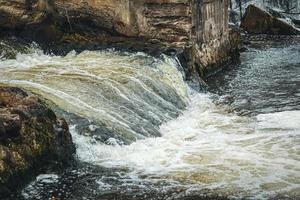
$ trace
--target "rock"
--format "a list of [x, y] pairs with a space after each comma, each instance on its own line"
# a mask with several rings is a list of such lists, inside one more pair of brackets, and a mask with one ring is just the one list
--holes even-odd
[[207, 1], [193, 0], [126, 0], [118, 1], [114, 0], [96, 1], [70, 0], [16, 0], [12, 1], [0, 0], [0, 27], [18, 34], [23, 37], [27, 37], [31, 40], [39, 41], [47, 46], [53, 47], [58, 44], [64, 48], [69, 44], [73, 47], [78, 46], [123, 44], [134, 48], [140, 50], [141, 43], [146, 45], [143, 49], [155, 52], [163, 52], [167, 49], [175, 49], [177, 54], [187, 51], [189, 52], [188, 61], [189, 65], [187, 71], [197, 73], [204, 68], [217, 67], [222, 66], [224, 62], [227, 62], [233, 51], [237, 49], [230, 44], [230, 30], [228, 26], [229, 15], [228, 14], [228, 0], [211, 0]]
[[38, 174], [44, 168], [56, 165], [63, 166], [71, 161], [75, 150], [67, 124], [64, 119], [57, 119], [56, 115], [37, 97], [22, 90], [17, 88], [0, 86], [0, 100], [2, 103], [0, 107], [0, 197], [8, 194], [30, 181], [33, 176]]
[[12, 138], [17, 137], [20, 132], [20, 130], [22, 125], [21, 118], [18, 114], [12, 114], [12, 113], [8, 111], [4, 114], [3, 112], [2, 115], [2, 119], [4, 123], [5, 135], [8, 138]]
[[300, 20], [298, 19], [292, 19], [293, 23], [298, 27], [300, 27]]
[[59, 21], [58, 16], [55, 9], [53, 4], [53, 0], [22, 0], [10, 1], [0, 0], [0, 27], [4, 30], [12, 31], [16, 33], [32, 39], [37, 40], [42, 39], [46, 43], [52, 42], [58, 40], [62, 37], [62, 33], [59, 27], [60, 26], [56, 26]]
[[241, 27], [246, 31], [250, 33], [257, 34], [266, 34], [285, 35], [295, 35], [300, 34], [300, 31], [296, 28], [284, 21], [280, 19], [275, 17], [268, 12], [261, 9], [253, 5], [249, 5], [246, 10], [245, 15], [244, 15], [241, 23]]
[[[1, 37], [1, 31], [0, 32], [0, 36], [1, 40], [0, 45], [0, 53], [1, 51], [0, 59], [15, 59], [17, 54], [20, 53], [29, 53], [31, 49], [29, 48], [31, 44], [27, 44], [29, 43], [25, 41], [20, 38], [12, 37], [8, 35], [4, 36]], [[0, 100], [0, 107], [2, 106], [2, 102]], [[0, 29], [1, 30], [1, 27]]]
[[5, 137], [6, 133], [6, 132], [3, 119], [1, 117], [0, 120], [0, 141], [2, 137]]

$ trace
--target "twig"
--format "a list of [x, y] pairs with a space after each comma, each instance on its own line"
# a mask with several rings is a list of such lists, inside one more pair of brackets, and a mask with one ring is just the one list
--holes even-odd
[[67, 19], [71, 32], [73, 32], [73, 31], [70, 21], [67, 9], [65, 8], [66, 15]]

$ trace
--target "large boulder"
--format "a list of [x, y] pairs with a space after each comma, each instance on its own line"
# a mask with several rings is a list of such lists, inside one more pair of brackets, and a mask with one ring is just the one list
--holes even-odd
[[249, 5], [246, 10], [245, 15], [244, 15], [241, 23], [241, 27], [246, 31], [250, 33], [257, 34], [266, 34], [287, 35], [295, 35], [300, 34], [300, 31], [296, 28], [284, 21], [280, 19], [275, 17], [271, 14], [269, 12], [265, 11], [260, 8], [253, 5]]
[[58, 119], [54, 113], [48, 108], [44, 104], [37, 96], [28, 93], [18, 88], [6, 87], [0, 86], [0, 197], [7, 195], [28, 182], [43, 169], [53, 166], [63, 166], [71, 161], [75, 150], [67, 124], [64, 119]]

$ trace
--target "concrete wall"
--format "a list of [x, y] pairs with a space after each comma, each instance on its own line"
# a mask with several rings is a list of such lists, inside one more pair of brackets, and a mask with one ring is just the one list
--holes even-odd
[[[229, 0], [192, 0], [192, 23], [193, 25], [191, 37], [193, 42], [193, 45], [191, 49], [191, 56], [190, 60], [192, 60], [190, 65], [203, 76], [206, 76], [218, 69], [218, 67], [228, 61], [230, 57], [230, 55], [237, 51], [238, 46], [238, 42], [231, 41], [232, 37], [230, 37], [232, 32], [228, 26], [228, 22], [229, 18], [228, 13]], [[238, 33], [237, 35], [236, 35], [238, 40]]]
[[144, 38], [149, 41], [158, 41], [170, 46], [188, 49], [190, 56], [190, 63], [191, 67], [198, 71], [204, 71], [215, 67], [228, 60], [229, 55], [233, 48], [230, 43], [229, 39], [228, 16], [228, 12], [229, 0], [84, 0], [58, 0], [56, 1], [64, 3], [57, 8], [62, 8], [69, 3], [69, 7], [81, 7], [81, 10], [85, 10], [101, 18], [108, 19], [99, 25], [130, 37]]
[[195, 38], [198, 44], [205, 42], [208, 42], [213, 39], [218, 38], [224, 33], [228, 32], [228, 13], [227, 9], [228, 7], [228, 0], [194, 0], [192, 4], [193, 8], [193, 20], [194, 30], [192, 34], [196, 36]]

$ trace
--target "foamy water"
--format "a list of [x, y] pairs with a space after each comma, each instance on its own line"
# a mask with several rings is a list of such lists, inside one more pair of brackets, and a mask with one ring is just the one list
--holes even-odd
[[[28, 54], [18, 54], [15, 59], [8, 59], [0, 62], [0, 68], [2, 72], [0, 76], [2, 83], [23, 87], [41, 95], [45, 98], [50, 100], [65, 111], [70, 112], [94, 122], [98, 129], [99, 135], [104, 133], [127, 143], [137, 139], [141, 139], [150, 136], [159, 136], [159, 125], [178, 116], [187, 103], [186, 92], [187, 88], [183, 81], [182, 74], [176, 69], [176, 61], [165, 57], [164, 61], [159, 60], [142, 53], [131, 54], [112, 51], [85, 51], [77, 55], [75, 52], [70, 52], [66, 57], [45, 55], [38, 48], [35, 52]], [[108, 136], [100, 140], [105, 141]]]
[[224, 192], [239, 190], [244, 195], [248, 195], [254, 198], [267, 198], [273, 195], [292, 192], [299, 197], [300, 181], [300, 157], [299, 153], [300, 147], [300, 111], [286, 112], [259, 115], [253, 118], [241, 117], [227, 112], [224, 108], [216, 106], [207, 94], [199, 94], [195, 93], [190, 96], [192, 100], [187, 110], [178, 118], [164, 124], [159, 128], [163, 137], [155, 138], [150, 138], [138, 141], [128, 146], [98, 144], [86, 137], [79, 135], [72, 129], [74, 140], [77, 145], [79, 160], [111, 168], [128, 168], [133, 177], [145, 175], [152, 175], [166, 177], [175, 181], [180, 181], [184, 184], [190, 184], [194, 187], [216, 189], [223, 188]]
[[[300, 111], [288, 111], [256, 115], [252, 117], [246, 116], [237, 116], [227, 105], [218, 105], [214, 103], [212, 94], [206, 93], [198, 93], [192, 90], [184, 83], [182, 75], [178, 70], [178, 64], [175, 59], [169, 58], [159, 59], [140, 53], [135, 54], [110, 51], [86, 51], [79, 54], [72, 52], [65, 57], [45, 55], [39, 50], [28, 54], [18, 54], [16, 59], [5, 59], [0, 62], [0, 83], [23, 87], [32, 91], [51, 101], [55, 105], [66, 112], [87, 120], [85, 124], [70, 117], [72, 135], [77, 148], [77, 154], [78, 160], [94, 166], [98, 166], [116, 170], [125, 170], [127, 176], [136, 181], [153, 181], [162, 180], [184, 186], [192, 191], [200, 191], [204, 189], [214, 190], [219, 194], [224, 194], [231, 198], [267, 199], [279, 195], [285, 195], [289, 197], [300, 197]], [[93, 179], [103, 191], [110, 190], [111, 186], [102, 181], [103, 175]], [[86, 130], [82, 131], [81, 126], [87, 126]], [[48, 183], [52, 176], [46, 176]], [[124, 142], [130, 145], [119, 145]]]

